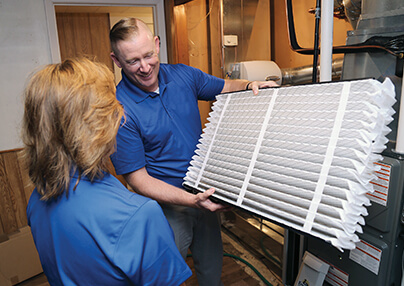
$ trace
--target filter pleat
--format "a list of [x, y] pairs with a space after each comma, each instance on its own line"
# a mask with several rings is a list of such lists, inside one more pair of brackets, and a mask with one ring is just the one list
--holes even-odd
[[353, 249], [359, 239], [356, 233], [361, 233], [370, 200], [366, 195], [373, 192], [372, 180], [378, 178], [374, 173], [382, 168], [375, 163], [383, 159], [380, 153], [385, 149], [388, 141], [386, 136], [391, 129], [386, 126], [393, 120], [395, 97], [394, 86], [388, 78], [383, 83], [370, 79], [345, 82], [336, 82], [260, 90], [259, 96], [253, 96], [251, 91], [222, 94], [218, 96], [198, 145], [184, 181], [185, 188], [203, 192], [214, 186], [215, 190], [213, 197], [280, 224], [320, 238], [340, 249]]

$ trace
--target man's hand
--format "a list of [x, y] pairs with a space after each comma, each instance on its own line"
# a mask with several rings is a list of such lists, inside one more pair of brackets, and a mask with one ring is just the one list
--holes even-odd
[[196, 194], [196, 206], [202, 209], [205, 209], [214, 212], [219, 211], [219, 212], [231, 210], [232, 208], [233, 207], [226, 205], [212, 202], [209, 198], [215, 191], [214, 188], [211, 188], [206, 191], [201, 193]]
[[249, 90], [253, 90], [254, 95], [258, 95], [258, 89], [260, 88], [275, 87], [280, 86], [274, 81], [252, 81], [252, 82], [242, 79], [225, 79], [225, 83], [221, 93]]
[[254, 81], [249, 84], [249, 89], [252, 89], [254, 94], [254, 95], [258, 95], [258, 93], [259, 89], [264, 88], [271, 87], [275, 87], [280, 86], [274, 81]]

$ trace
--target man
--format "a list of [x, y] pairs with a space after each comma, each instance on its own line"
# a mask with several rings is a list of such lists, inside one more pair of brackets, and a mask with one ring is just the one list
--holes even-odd
[[277, 85], [273, 82], [249, 82], [245, 80], [223, 80], [204, 73], [199, 70], [182, 64], [176, 65], [160, 64], [158, 56], [159, 52], [159, 38], [153, 35], [144, 22], [134, 18], [125, 18], [114, 25], [110, 32], [110, 37], [112, 50], [111, 57], [118, 67], [122, 68], [122, 79], [117, 88], [117, 98], [123, 104], [126, 115], [126, 121], [117, 134], [117, 152], [111, 156], [117, 173], [122, 174], [128, 183], [136, 192], [156, 200], [160, 203], [175, 235], [175, 242], [185, 260], [188, 248], [192, 253], [199, 285], [220, 285], [223, 251], [222, 247], [220, 225], [216, 211], [226, 210], [226, 206], [212, 202], [208, 197], [214, 193], [213, 189], [194, 195], [183, 190], [182, 183], [202, 130], [197, 100], [214, 100], [217, 94], [227, 92], [252, 89], [256, 95], [259, 88]]

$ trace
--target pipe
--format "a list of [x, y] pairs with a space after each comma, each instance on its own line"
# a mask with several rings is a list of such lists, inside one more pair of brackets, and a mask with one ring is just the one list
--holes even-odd
[[[287, 85], [293, 85], [311, 83], [312, 81], [313, 65], [309, 65], [305, 66], [293, 68], [289, 68], [281, 69], [282, 77], [282, 86]], [[342, 72], [343, 58], [335, 59], [332, 64], [332, 76], [333, 80], [340, 80]]]
[[[293, 13], [292, 0], [285, 0], [286, 8], [287, 21], [289, 41], [290, 46], [292, 50], [301, 54], [311, 55], [315, 52], [313, 48], [301, 48], [297, 41], [294, 23]], [[356, 53], [373, 52], [386, 52], [391, 54], [397, 56], [394, 52], [389, 49], [379, 45], [371, 44], [372, 45], [364, 44], [360, 44], [356, 45], [347, 46], [349, 45], [341, 46], [334, 46], [332, 50], [334, 54]]]
[[314, 44], [313, 67], [312, 80], [313, 84], [317, 82], [317, 74], [318, 68], [317, 70], [318, 64], [318, 57], [320, 52], [319, 49], [319, 28], [321, 15], [320, 0], [316, 0], [315, 20], [315, 25]]
[[331, 81], [332, 62], [333, 44], [333, 17], [334, 1], [330, 0], [321, 0], [321, 40], [320, 55], [321, 53], [320, 60], [320, 82], [324, 82]]

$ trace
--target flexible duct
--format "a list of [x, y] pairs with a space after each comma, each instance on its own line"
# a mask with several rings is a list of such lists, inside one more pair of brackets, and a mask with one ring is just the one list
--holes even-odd
[[[312, 82], [312, 78], [313, 68], [311, 64], [307, 66], [292, 68], [281, 69], [282, 75], [282, 85], [292, 85], [308, 83]], [[340, 59], [335, 59], [332, 63], [332, 76], [333, 80], [339, 80], [341, 76], [343, 60], [342, 58]]]

